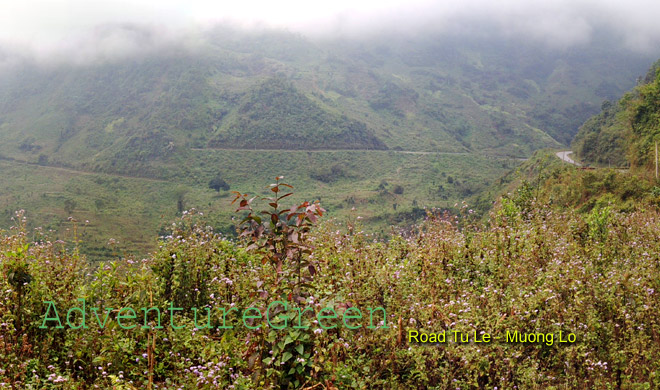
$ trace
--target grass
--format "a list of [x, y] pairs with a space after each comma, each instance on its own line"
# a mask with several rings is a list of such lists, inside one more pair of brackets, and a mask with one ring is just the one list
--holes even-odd
[[[464, 154], [412, 154], [390, 151], [273, 151], [193, 150], [160, 179], [137, 178], [117, 175], [94, 173], [8, 161], [0, 161], [4, 178], [4, 188], [0, 193], [1, 227], [10, 227], [13, 211], [26, 209], [33, 225], [59, 231], [61, 235], [71, 234], [72, 224], [67, 221], [70, 215], [78, 221], [84, 252], [94, 259], [104, 259], [123, 254], [143, 255], [154, 249], [159, 231], [183, 209], [195, 208], [205, 213], [216, 230], [229, 234], [233, 232], [231, 193], [226, 191], [216, 192], [208, 188], [208, 182], [219, 173], [235, 191], [264, 194], [264, 183], [270, 183], [277, 175], [284, 175], [296, 189], [295, 200], [319, 199], [330, 215], [342, 218], [362, 218], [366, 229], [384, 236], [391, 232], [390, 225], [404, 226], [414, 223], [423, 208], [452, 208], [488, 186], [494, 177], [499, 177], [518, 163], [512, 159]], [[107, 245], [110, 238], [119, 242], [113, 246]], [[397, 186], [403, 188], [403, 193], [394, 193]]]

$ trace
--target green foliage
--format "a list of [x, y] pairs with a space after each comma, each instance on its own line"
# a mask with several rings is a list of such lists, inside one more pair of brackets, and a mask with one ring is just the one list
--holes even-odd
[[328, 111], [314, 102], [297, 90], [293, 84], [283, 78], [271, 78], [261, 84], [245, 96], [232, 119], [222, 126], [210, 143], [212, 147], [231, 148], [289, 149], [387, 149], [386, 145], [369, 131], [364, 123]]
[[[486, 43], [422, 36], [410, 41], [394, 36], [359, 45], [349, 42], [312, 42], [293, 34], [268, 32], [251, 34], [225, 29], [211, 32], [199, 51], [149, 53], [138, 60], [49, 68], [28, 64], [18, 72], [4, 71], [0, 81], [0, 152], [3, 174], [0, 227], [9, 227], [8, 219], [16, 208], [29, 208], [33, 224], [66, 232], [65, 198], [77, 202], [71, 213], [80, 221], [89, 220], [81, 249], [95, 259], [108, 259], [124, 253], [145, 254], [154, 248], [152, 237], [168, 219], [193, 206], [213, 216], [212, 226], [229, 233], [233, 228], [228, 221], [232, 211], [223, 198], [228, 194], [208, 192], [208, 184], [224, 166], [234, 166], [221, 177], [233, 187], [256, 192], [265, 179], [284, 171], [297, 178], [296, 188], [308, 198], [318, 197], [320, 184], [326, 207], [333, 216], [346, 216], [351, 208], [358, 205], [367, 229], [385, 235], [391, 223], [409, 220], [415, 199], [420, 207], [447, 207], [481, 194], [491, 181], [518, 163], [503, 156], [525, 157], [540, 147], [559, 147], [559, 141], [567, 142], [585, 117], [596, 112], [603, 99], [628, 87], [649, 58], [632, 54], [613, 53], [606, 46], [592, 45], [577, 56], [520, 43], [513, 45], [494, 39]], [[371, 191], [384, 179], [407, 189], [397, 202]], [[181, 205], [174, 191], [180, 184], [190, 189]], [[446, 186], [436, 174], [447, 173], [460, 184]], [[216, 145], [234, 150], [210, 150], [209, 146], [225, 137], [231, 141]], [[106, 245], [110, 237], [119, 243], [113, 247]], [[350, 154], [335, 149], [352, 148]]]
[[[283, 207], [282, 200], [292, 195], [292, 186], [281, 181], [284, 177], [278, 176], [269, 188], [274, 196], [261, 199], [269, 202], [269, 208], [258, 212], [253, 211], [252, 203], [255, 198], [248, 199], [246, 194], [235, 192], [236, 196], [232, 203], [239, 202], [237, 212], [245, 211], [247, 214], [241, 223], [239, 237], [247, 241], [247, 249], [256, 251], [262, 259], [262, 264], [272, 266], [272, 276], [264, 278], [258, 285], [261, 298], [265, 299], [264, 305], [268, 305], [267, 310], [278, 319], [272, 323], [274, 327], [285, 326], [286, 322], [293, 324], [300, 315], [292, 307], [286, 308], [279, 305], [271, 312], [269, 302], [287, 302], [291, 304], [313, 303], [313, 297], [310, 292], [311, 283], [318, 270], [318, 263], [309, 258], [313, 250], [308, 237], [311, 229], [325, 211], [318, 202], [312, 203], [306, 202], [288, 207]], [[310, 320], [300, 318], [297, 326], [304, 326], [308, 329], [287, 328], [285, 332], [273, 330], [261, 333], [257, 336], [250, 347], [256, 351], [249, 357], [253, 363], [256, 359], [264, 365], [266, 382], [276, 384], [281, 388], [298, 388], [309, 380], [312, 367], [313, 340]]]
[[[425, 213], [413, 213], [413, 201], [417, 200], [419, 209], [436, 205], [448, 208], [466, 199], [468, 187], [475, 194], [486, 188], [492, 178], [502, 175], [511, 166], [510, 159], [464, 154], [414, 154], [389, 151], [289, 151], [199, 150], [168, 168], [162, 179], [152, 179], [113, 174], [93, 174], [88, 171], [39, 166], [0, 160], [6, 190], [0, 196], [5, 205], [0, 211], [0, 227], [8, 227], [13, 205], [21, 205], [30, 210], [30, 227], [40, 226], [57, 231], [56, 239], [70, 240], [67, 218], [71, 216], [81, 222], [81, 252], [89, 256], [90, 260], [110, 260], [127, 255], [145, 256], [157, 248], [154, 236], [163, 235], [168, 223], [187, 208], [195, 208], [204, 212], [214, 229], [232, 236], [236, 230], [231, 218], [234, 209], [227, 200], [230, 192], [209, 190], [208, 184], [219, 172], [218, 167], [233, 167], [221, 170], [222, 179], [234, 189], [241, 188], [245, 191], [259, 193], [263, 183], [283, 171], [295, 178], [296, 200], [321, 199], [330, 216], [343, 218], [349, 216], [352, 207], [357, 207], [365, 229], [383, 236], [391, 233], [390, 225], [406, 226], [419, 221]], [[402, 185], [406, 191], [395, 200], [389, 198], [395, 185]], [[390, 195], [382, 196], [378, 187], [382, 180], [393, 183], [387, 188]], [[458, 178], [462, 184], [449, 186], [444, 181], [443, 174]], [[76, 203], [70, 215], [63, 209], [66, 198]], [[397, 209], [392, 211], [392, 203], [398, 203]], [[114, 239], [114, 245], [108, 244], [110, 238]]]
[[655, 72], [655, 76], [647, 83], [640, 86], [636, 89], [636, 95], [629, 101], [628, 110], [630, 117], [631, 136], [629, 148], [629, 154], [631, 162], [634, 166], [651, 169], [654, 163], [654, 142], [658, 141], [660, 130], [660, 74], [657, 65], [651, 70]]
[[608, 224], [611, 218], [611, 209], [608, 205], [604, 207], [594, 207], [589, 215], [587, 216], [586, 221], [589, 228], [589, 235], [592, 239], [597, 241], [602, 242], [607, 239], [608, 231]]
[[209, 188], [213, 189], [219, 192], [220, 190], [227, 191], [231, 188], [230, 187], [222, 177], [219, 173], [208, 184]]
[[521, 218], [528, 219], [533, 209], [536, 198], [533, 187], [531, 185], [527, 180], [523, 180], [513, 196], [504, 196], [502, 200], [502, 211], [507, 218], [514, 220], [517, 218]]
[[348, 173], [343, 165], [339, 163], [336, 163], [329, 167], [325, 166], [315, 170], [310, 173], [310, 177], [316, 180], [320, 181], [324, 183], [332, 183], [336, 181], [348, 177]]
[[[56, 248], [46, 236], [36, 242], [28, 242], [23, 214], [17, 214], [18, 228], [0, 241], [0, 269], [3, 282], [0, 316], [7, 326], [0, 328], [5, 347], [0, 351], [1, 381], [28, 388], [72, 388], [92, 386], [134, 389], [154, 386], [170, 388], [290, 388], [319, 385], [352, 388], [368, 386], [381, 388], [544, 387], [578, 386], [592, 388], [650, 386], [656, 384], [660, 351], [651, 340], [658, 331], [655, 271], [659, 239], [656, 227], [660, 216], [656, 208], [618, 212], [615, 202], [621, 180], [613, 171], [589, 172], [565, 169], [562, 175], [551, 171], [537, 189], [525, 180], [515, 194], [502, 200], [502, 209], [487, 228], [432, 214], [409, 239], [398, 235], [388, 242], [375, 241], [350, 222], [348, 229], [333, 221], [314, 227], [323, 211], [319, 205], [306, 202], [285, 207], [282, 200], [294, 198], [279, 176], [269, 188], [268, 207], [259, 213], [252, 208], [255, 199], [236, 192], [239, 212], [244, 213], [240, 244], [229, 242], [206, 226], [202, 214], [187, 212], [169, 228], [157, 252], [144, 261], [126, 259], [91, 267], [73, 251]], [[152, 311], [146, 329], [123, 330], [114, 323], [100, 331], [95, 323], [88, 329], [38, 329], [44, 318], [44, 300], [54, 300], [61, 313], [80, 304], [82, 296], [90, 306], [179, 308], [256, 307], [263, 313], [270, 309], [273, 327], [298, 322], [309, 329], [273, 329], [262, 318], [247, 323], [264, 329], [248, 330], [239, 317], [230, 315], [226, 320], [234, 329], [216, 329], [226, 322], [220, 311], [198, 317], [190, 309], [172, 318], [183, 329], [157, 328], [158, 318]], [[439, 348], [410, 343], [406, 337], [408, 330], [482, 332], [502, 336], [508, 331], [577, 334], [578, 343], [532, 344], [465, 344], [450, 342]], [[386, 307], [387, 329], [317, 329], [314, 316], [299, 316], [296, 307], [334, 307], [341, 313], [351, 308]], [[570, 173], [580, 172], [586, 190], [606, 190], [586, 215], [556, 209], [547, 202], [546, 188]], [[208, 323], [212, 329], [191, 329]]]
[[301, 293], [301, 288], [316, 274], [316, 267], [303, 256], [311, 254], [312, 249], [307, 242], [307, 237], [312, 227], [325, 211], [318, 202], [312, 203], [306, 201], [288, 208], [282, 208], [281, 201], [294, 193], [286, 192], [286, 188], [293, 189], [291, 185], [279, 182], [284, 177], [278, 176], [275, 183], [270, 186], [269, 190], [275, 194], [271, 197], [263, 198], [271, 208], [256, 213], [252, 208], [252, 202], [255, 198], [248, 199], [248, 195], [235, 192], [236, 197], [232, 203], [238, 202], [239, 206], [236, 211], [246, 211], [247, 213], [241, 224], [239, 238], [244, 238], [250, 241], [248, 249], [254, 249], [261, 252], [263, 256], [263, 263], [271, 264], [275, 272], [274, 287], [284, 286], [282, 293], [294, 294], [291, 299], [297, 299]]
[[623, 96], [617, 104], [603, 103], [601, 113], [587, 121], [581, 128], [573, 142], [573, 146], [580, 157], [588, 161], [603, 164], [618, 166], [630, 165], [635, 169], [648, 175], [654, 168], [654, 144], [659, 140], [660, 128], [660, 75], [658, 71], [660, 63], [656, 62], [651, 68], [641, 84]]
[[607, 101], [603, 103], [601, 113], [591, 118], [581, 126], [571, 145], [576, 154], [582, 160], [600, 164], [618, 167], [622, 167], [627, 165], [625, 140], [627, 136], [626, 124], [626, 120], [624, 116], [624, 107], [621, 103], [613, 104]]

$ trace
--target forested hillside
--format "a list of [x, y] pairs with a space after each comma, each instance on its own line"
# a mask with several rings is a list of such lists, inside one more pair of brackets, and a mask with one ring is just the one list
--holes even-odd
[[658, 139], [660, 131], [660, 120], [658, 116], [660, 109], [660, 75], [658, 71], [660, 64], [656, 62], [636, 87], [615, 103], [605, 102], [602, 107], [602, 112], [588, 121], [581, 127], [572, 144], [577, 154], [586, 161], [617, 166], [624, 166], [631, 165], [634, 169], [649, 170], [653, 168], [655, 149], [654, 144]]

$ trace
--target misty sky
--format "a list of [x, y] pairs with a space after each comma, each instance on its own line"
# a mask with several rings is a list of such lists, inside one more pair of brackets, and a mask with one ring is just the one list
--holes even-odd
[[383, 32], [409, 34], [418, 34], [426, 32], [461, 34], [477, 34], [481, 31], [494, 31], [504, 37], [531, 39], [558, 48], [589, 43], [596, 31], [609, 31], [631, 49], [655, 53], [660, 46], [660, 2], [647, 0], [497, 0], [455, 0], [451, 1], [391, 0], [367, 1], [256, 0], [248, 1], [164, 0], [155, 1], [143, 0], [0, 0], [0, 61], [13, 53], [43, 61], [54, 58], [79, 61], [129, 55], [159, 48], [175, 43], [194, 44], [200, 40], [204, 30], [218, 23], [227, 23], [246, 28], [278, 27], [313, 37], [341, 37], [354, 39], [367, 38]]

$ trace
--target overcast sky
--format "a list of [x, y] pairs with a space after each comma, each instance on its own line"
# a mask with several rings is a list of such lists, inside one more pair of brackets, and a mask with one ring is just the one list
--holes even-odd
[[229, 23], [248, 28], [278, 27], [313, 37], [329, 37], [340, 36], [353, 39], [368, 37], [384, 32], [412, 34], [428, 31], [455, 33], [474, 33], [482, 29], [498, 32], [506, 37], [531, 39], [557, 47], [588, 44], [596, 31], [608, 30], [617, 35], [629, 48], [654, 53], [660, 46], [660, 3], [656, 0], [462, 0], [440, 1], [410, 0], [336, 0], [323, 2], [316, 0], [245, 0], [241, 1], [175, 0], [0, 0], [0, 60], [16, 53], [40, 60], [60, 58], [76, 61], [92, 58], [102, 59], [158, 49], [173, 43], [195, 44], [205, 29], [217, 23]]

